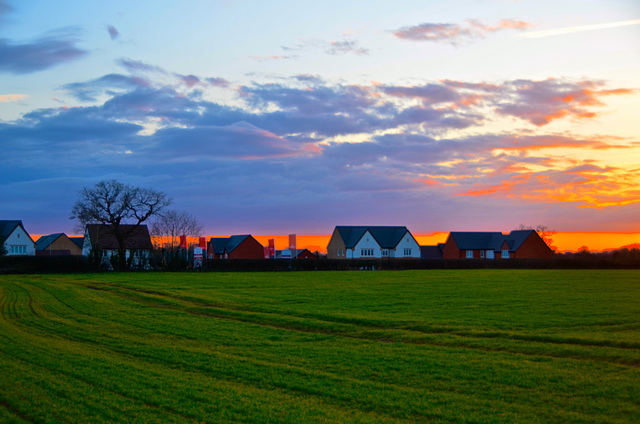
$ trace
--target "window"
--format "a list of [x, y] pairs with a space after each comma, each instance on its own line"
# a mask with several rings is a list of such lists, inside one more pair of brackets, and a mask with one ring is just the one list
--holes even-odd
[[389, 255], [389, 251], [388, 249], [384, 249], [381, 251], [381, 255], [384, 257], [388, 257]]
[[480, 252], [480, 257], [483, 258], [485, 257], [485, 252], [486, 251], [482, 250]]
[[26, 246], [22, 245], [12, 245], [10, 246], [11, 254], [17, 255], [21, 254], [25, 254], [27, 253]]
[[473, 250], [466, 250], [466, 258], [473, 258]]
[[412, 253], [412, 249], [410, 248], [404, 248], [404, 256], [411, 256]]
[[507, 250], [502, 250], [502, 258], [509, 258], [509, 251]]
[[365, 248], [361, 249], [361, 256], [364, 257], [372, 257], [374, 254], [374, 249], [372, 248]]

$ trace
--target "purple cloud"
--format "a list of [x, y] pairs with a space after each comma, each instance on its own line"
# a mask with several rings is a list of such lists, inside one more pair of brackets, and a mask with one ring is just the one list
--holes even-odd
[[16, 74], [25, 74], [40, 71], [81, 58], [87, 54], [87, 51], [76, 47], [77, 40], [73, 36], [78, 31], [71, 29], [57, 31], [34, 41], [25, 43], [16, 43], [7, 39], [0, 39], [0, 72], [4, 72]]
[[123, 67], [130, 72], [147, 72], [163, 74], [168, 74], [165, 70], [158, 66], [148, 64], [142, 61], [135, 60], [123, 58], [116, 60], [117, 64]]
[[62, 88], [70, 92], [73, 96], [82, 101], [95, 101], [98, 95], [105, 93], [115, 93], [115, 90], [132, 90], [141, 87], [148, 87], [151, 83], [144, 78], [127, 76], [120, 74], [109, 74], [94, 80], [81, 83], [72, 83], [64, 85]]
[[482, 38], [491, 33], [502, 30], [509, 29], [523, 30], [532, 26], [531, 24], [523, 21], [518, 21], [507, 19], [499, 21], [496, 25], [489, 25], [483, 24], [476, 20], [468, 20], [465, 25], [446, 23], [425, 23], [413, 26], [401, 28], [393, 32], [394, 36], [398, 38], [414, 41], [446, 41], [455, 44], [465, 39], [474, 38]]
[[[78, 98], [97, 99], [104, 95], [109, 99], [91, 106], [36, 110], [15, 121], [0, 123], [0, 139], [7, 140], [0, 156], [0, 198], [20, 199], [5, 205], [5, 213], [17, 213], [30, 195], [38, 198], [39, 209], [58, 208], [54, 194], [42, 196], [36, 186], [51, 187], [57, 182], [65, 193], [73, 193], [90, 182], [108, 177], [164, 189], [185, 209], [201, 212], [208, 233], [290, 230], [298, 225], [306, 231], [329, 232], [337, 223], [370, 221], [379, 224], [424, 225], [424, 213], [435, 214], [434, 230], [451, 228], [452, 223], [482, 215], [501, 229], [508, 210], [522, 211], [523, 201], [532, 217], [519, 215], [516, 223], [536, 219], [537, 214], [565, 205], [562, 196], [569, 196], [574, 209], [618, 203], [617, 218], [629, 224], [635, 205], [623, 206], [636, 189], [632, 170], [612, 168], [597, 161], [567, 161], [567, 156], [548, 152], [578, 149], [583, 152], [623, 148], [618, 141], [543, 133], [539, 127], [524, 133], [482, 134], [482, 123], [506, 115], [535, 124], [535, 116], [525, 105], [545, 116], [558, 110], [572, 110], [565, 117], [588, 113], [600, 104], [602, 96], [626, 93], [624, 89], [608, 90], [599, 81], [523, 80], [485, 83], [444, 80], [414, 85], [333, 85], [313, 75], [299, 75], [270, 84], [251, 84], [229, 92], [238, 94], [233, 106], [207, 101], [201, 93], [217, 81], [190, 75], [199, 90], [187, 90], [179, 83], [185, 76], [165, 72], [156, 82], [152, 65], [131, 61], [122, 66], [133, 71], [153, 72], [148, 79], [113, 73], [94, 80], [64, 86]], [[471, 127], [464, 133], [447, 130]], [[53, 224], [67, 225], [65, 210], [64, 219]], [[313, 225], [308, 224], [309, 213], [314, 215]], [[580, 212], [585, 221], [589, 214]]]
[[223, 78], [215, 77], [209, 77], [211, 78], [206, 78], [205, 81], [209, 83], [211, 86], [218, 87], [227, 87], [231, 84], [230, 83], [229, 81]]
[[117, 39], [120, 35], [118, 31], [114, 26], [110, 25], [108, 25], [107, 28], [107, 30], [111, 39], [112, 40], [113, 40]]
[[325, 51], [329, 54], [334, 55], [338, 54], [353, 53], [359, 55], [369, 55], [369, 50], [365, 48], [359, 47], [356, 41], [352, 40], [343, 40], [341, 41], [330, 41], [328, 47]]

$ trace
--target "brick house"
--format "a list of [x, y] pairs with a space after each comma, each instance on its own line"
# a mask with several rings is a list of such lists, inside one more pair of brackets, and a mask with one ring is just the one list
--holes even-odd
[[442, 250], [444, 259], [497, 259], [520, 258], [543, 258], [547, 259], [552, 257], [553, 252], [537, 233], [535, 230], [517, 230], [505, 235], [499, 232], [451, 232]]
[[218, 238], [211, 238], [207, 245], [207, 258], [212, 259], [264, 259], [264, 247], [254, 238], [250, 235], [234, 235], [230, 237]]
[[64, 233], [57, 233], [40, 237], [36, 242], [36, 256], [70, 256], [68, 255], [78, 256], [82, 255], [82, 248]]

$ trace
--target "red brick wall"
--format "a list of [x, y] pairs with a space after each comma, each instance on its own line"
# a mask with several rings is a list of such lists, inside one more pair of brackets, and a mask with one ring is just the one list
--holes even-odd
[[532, 232], [530, 236], [525, 240], [515, 253], [514, 258], [542, 258], [547, 259], [552, 257], [553, 253], [551, 250], [536, 232]]
[[309, 251], [307, 250], [305, 250], [298, 254], [297, 259], [317, 259], [316, 256]]
[[463, 258], [466, 253], [458, 248], [456, 244], [454, 239], [450, 234], [443, 248], [443, 259], [458, 259]]
[[228, 255], [228, 259], [264, 259], [264, 247], [256, 240], [251, 236], [249, 236]]

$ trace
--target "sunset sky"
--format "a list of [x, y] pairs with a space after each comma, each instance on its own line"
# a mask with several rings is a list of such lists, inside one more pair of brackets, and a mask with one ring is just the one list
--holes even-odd
[[173, 208], [196, 214], [208, 234], [329, 234], [336, 225], [405, 225], [415, 234], [455, 231], [510, 231], [521, 224], [542, 225], [563, 232], [640, 232], [640, 0], [330, 1], [68, 1], [0, 0], [0, 219], [22, 219], [31, 233], [73, 232], [70, 211], [80, 189], [106, 179], [162, 190], [175, 200]]

